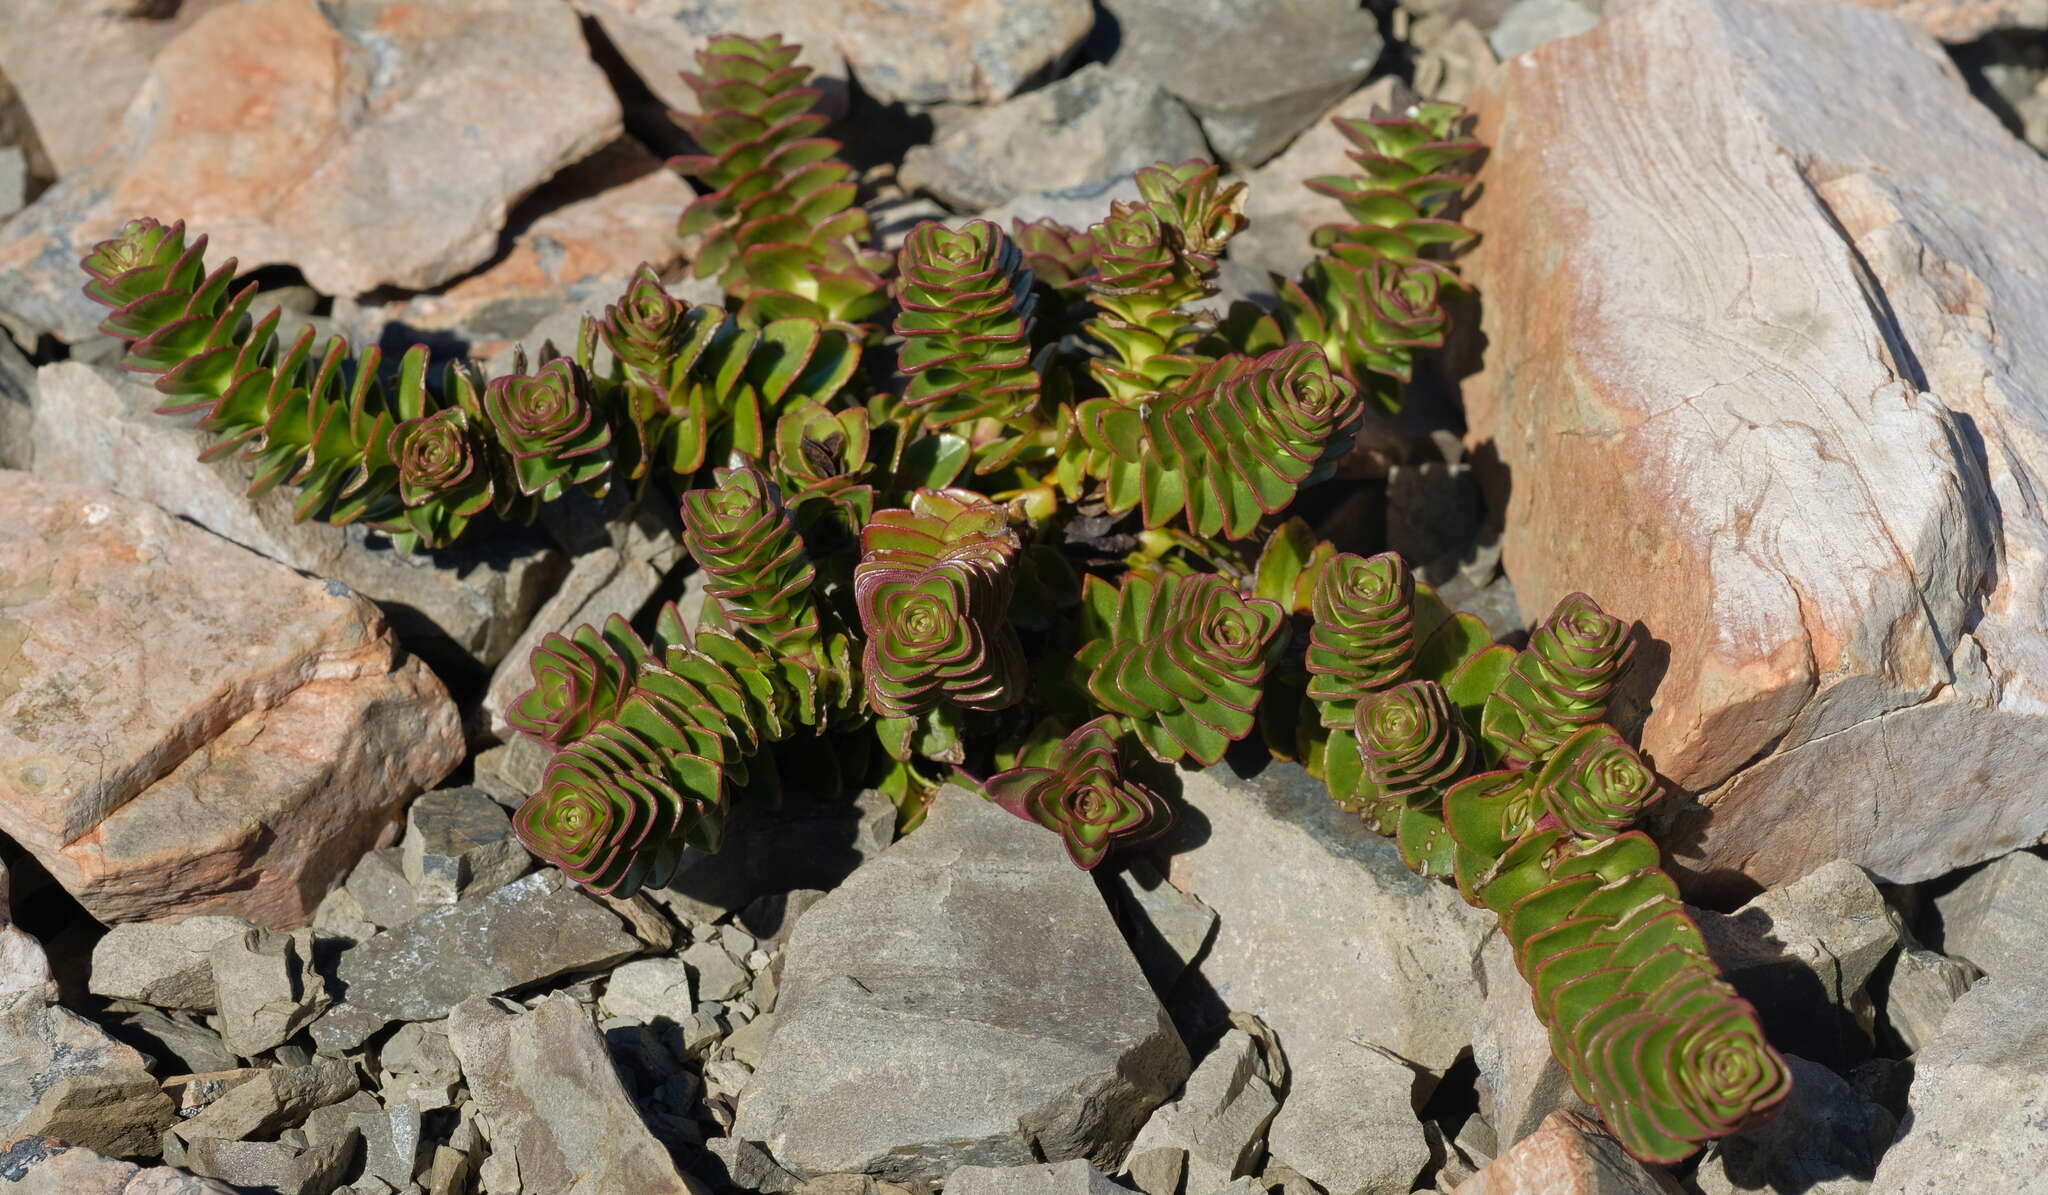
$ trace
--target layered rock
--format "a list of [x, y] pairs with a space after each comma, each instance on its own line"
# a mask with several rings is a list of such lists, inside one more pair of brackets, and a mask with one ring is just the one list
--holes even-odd
[[242, 916], [263, 926], [299, 926], [408, 799], [453, 768], [464, 752], [455, 708], [440, 683], [420, 662], [401, 656], [376, 609], [344, 586], [308, 579], [140, 501], [0, 472], [0, 638], [10, 650], [0, 690], [0, 828], [30, 851], [97, 918], [110, 922], [206, 912]]
[[1893, 16], [1841, 6], [1738, 0], [1653, 0], [1610, 13], [1594, 32], [1541, 47], [1498, 74], [1474, 101], [1489, 156], [1484, 196], [1468, 215], [1482, 237], [1465, 268], [1484, 298], [1484, 368], [1465, 388], [1473, 446], [1505, 466], [1506, 567], [1529, 614], [1578, 589], [1644, 625], [1650, 638], [1619, 714], [1639, 718], [1654, 686], [1642, 743], [1664, 773], [1699, 797], [1707, 817], [1679, 839], [1681, 863], [1725, 887], [1776, 886], [1841, 856], [1890, 881], [1918, 881], [2041, 838], [2048, 824], [2037, 778], [2048, 765], [2048, 523], [2039, 498], [2048, 469], [2048, 339], [2048, 224], [2035, 218], [2048, 167], [1971, 98], [1936, 43]]

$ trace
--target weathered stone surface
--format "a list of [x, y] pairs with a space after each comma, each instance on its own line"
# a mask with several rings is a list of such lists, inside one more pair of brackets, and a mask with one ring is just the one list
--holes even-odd
[[420, 904], [404, 874], [402, 848], [391, 847], [365, 853], [350, 872], [343, 889], [352, 894], [367, 921], [382, 929], [407, 922], [420, 911]]
[[1899, 952], [1885, 987], [1883, 1004], [1885, 1021], [1909, 1053], [1915, 1053], [1931, 1041], [1954, 1004], [1984, 973], [1970, 962], [1909, 944]]
[[19, 1007], [37, 1008], [57, 1001], [59, 991], [46, 954], [36, 938], [10, 923], [11, 883], [9, 872], [4, 862], [0, 860], [0, 1015]]
[[1259, 1045], [1245, 1032], [1233, 1029], [1200, 1061], [1175, 1099], [1155, 1110], [1129, 1146], [1133, 1158], [1160, 1149], [1177, 1149], [1185, 1153], [1187, 1190], [1211, 1191], [1253, 1168], [1262, 1152], [1268, 1128], [1280, 1106], [1271, 1084], [1260, 1073]]
[[802, 1181], [777, 1164], [769, 1153], [756, 1143], [730, 1137], [714, 1137], [705, 1143], [707, 1165], [715, 1160], [706, 1176], [714, 1187], [722, 1185], [769, 1195], [783, 1195], [798, 1188]]
[[1005, 99], [1056, 69], [1080, 44], [1094, 24], [1094, 12], [1087, 0], [1052, 0], [1026, 5], [1000, 0], [895, 0], [882, 4], [859, 1], [820, 7], [836, 19], [836, 41], [865, 92], [885, 103], [991, 102]]
[[225, 1181], [235, 1187], [289, 1195], [332, 1195], [353, 1162], [361, 1142], [352, 1128], [345, 1133], [301, 1149], [282, 1142], [234, 1141], [208, 1138], [192, 1144], [187, 1150], [184, 1164], [195, 1173]]
[[183, 0], [168, 19], [135, 20], [107, 11], [105, 6], [73, 0], [11, 0], [0, 8], [0, 69], [34, 121], [34, 134], [58, 172], [68, 172], [84, 162], [114, 127], [148, 75], [155, 54], [206, 13], [228, 0]]
[[731, 33], [754, 37], [778, 34], [802, 47], [798, 62], [813, 69], [809, 85], [823, 90], [828, 111], [841, 112], [846, 104], [848, 71], [836, 44], [837, 6], [809, 0], [571, 0], [578, 10], [594, 19], [634, 73], [666, 107], [685, 112], [698, 112], [695, 92], [680, 79], [681, 71], [698, 72], [697, 52], [707, 46], [712, 35]]
[[717, 1001], [730, 1000], [746, 989], [752, 978], [744, 966], [716, 941], [699, 941], [683, 952], [679, 959], [687, 966], [697, 997], [702, 1000]]
[[1183, 776], [1183, 817], [1167, 846], [1172, 852], [1168, 878], [1215, 910], [1221, 921], [1198, 970], [1224, 1006], [1257, 1015], [1274, 1028], [1291, 1057], [1300, 1058], [1357, 1039], [1440, 1073], [1469, 1043], [1469, 1028], [1481, 998], [1471, 978], [1473, 963], [1494, 917], [1463, 904], [1453, 889], [1408, 871], [1391, 840], [1372, 833], [1331, 803], [1323, 786], [1295, 766], [1275, 764], [1253, 779], [1240, 779], [1225, 766]]
[[1679, 1195], [1679, 1188], [1661, 1168], [1648, 1167], [1632, 1158], [1596, 1122], [1572, 1112], [1557, 1112], [1548, 1117], [1536, 1132], [1520, 1140], [1482, 1170], [1456, 1188], [1452, 1195]]
[[210, 952], [219, 941], [256, 929], [253, 923], [237, 917], [198, 916], [177, 923], [137, 922], [114, 926], [94, 946], [89, 990], [96, 995], [142, 1002], [163, 1008], [214, 1011], [216, 1004]]
[[730, 819], [724, 844], [715, 855], [691, 851], [667, 888], [652, 893], [654, 898], [685, 919], [710, 922], [746, 907], [764, 896], [799, 889], [832, 889], [894, 840], [896, 810], [890, 799], [876, 790], [864, 790], [849, 800], [788, 800], [775, 810], [743, 805]]
[[1469, 19], [1445, 20], [1438, 35], [1426, 46], [1420, 41], [1421, 23], [1416, 25], [1414, 48], [1416, 55], [1413, 84], [1417, 94], [1424, 99], [1463, 105], [1488, 75], [1498, 68], [1498, 60], [1485, 33]]
[[228, 1046], [247, 1059], [277, 1047], [307, 1025], [328, 1003], [327, 993], [312, 969], [312, 937], [310, 929], [287, 934], [258, 928], [218, 940], [208, 952], [215, 987], [220, 1029]]
[[[47, 1125], [72, 1129], [110, 1101], [135, 1100], [138, 1121], [147, 1121], [152, 1108], [166, 1117], [138, 1139], [115, 1141], [74, 1139], [72, 1143], [95, 1148], [114, 1143], [142, 1149], [167, 1122], [172, 1107], [145, 1070], [143, 1058], [137, 1051], [110, 1038], [98, 1026], [64, 1008], [34, 1000], [18, 1000], [0, 1014], [0, 1074], [11, 1078], [0, 1086], [0, 1144], [37, 1133], [35, 1126]], [[139, 1076], [160, 1102], [148, 1100], [130, 1081]], [[87, 1128], [122, 1130], [122, 1125], [101, 1123]]]
[[[556, 0], [458, 0], [427, 6], [392, 0], [262, 0], [213, 8], [161, 50], [113, 137], [0, 231], [0, 271], [21, 273], [0, 290], [0, 305], [75, 342], [99, 322], [91, 304], [76, 295], [75, 262], [87, 247], [139, 212], [184, 219], [245, 268], [274, 263], [294, 264], [320, 292], [352, 294], [382, 285], [431, 288], [493, 257], [511, 204], [562, 169], [616, 138], [622, 125], [619, 103], [587, 51], [573, 10]], [[451, 148], [487, 159], [488, 167], [449, 168]]]
[[1593, 1110], [1578, 1097], [1564, 1068], [1555, 1060], [1549, 1032], [1535, 1012], [1528, 982], [1516, 967], [1512, 948], [1503, 934], [1491, 933], [1475, 970], [1485, 996], [1472, 1027], [1472, 1056], [1477, 1069], [1476, 1083], [1481, 1114], [1502, 1140], [1515, 1141], [1535, 1131], [1550, 1114], [1563, 1109], [1593, 1116]]
[[1182, 105], [1157, 84], [1092, 63], [1064, 79], [958, 121], [929, 145], [913, 147], [903, 161], [902, 185], [930, 191], [959, 211], [988, 208], [1030, 191], [1059, 189], [1126, 175], [1156, 161], [1178, 162], [1208, 155], [1200, 127]]
[[518, 878], [532, 860], [514, 836], [505, 810], [482, 789], [466, 786], [423, 794], [407, 811], [407, 831], [402, 843], [402, 866], [416, 900], [432, 905], [451, 905], [466, 894], [482, 895]]
[[1216, 913], [1198, 899], [1172, 886], [1147, 859], [1133, 857], [1108, 876], [1109, 891], [1115, 894], [1113, 906], [1124, 933], [1155, 991], [1164, 999], [1209, 941], [1218, 920]]
[[1703, 1155], [1692, 1181], [1701, 1195], [1740, 1195], [1794, 1191], [1807, 1195], [1860, 1195], [1868, 1190], [1881, 1154], [1892, 1139], [1895, 1125], [1891, 1114], [1861, 1095], [1830, 1069], [1789, 1053], [1785, 1058], [1793, 1077], [1792, 1094], [1771, 1120], [1713, 1144]]
[[559, 872], [552, 869], [532, 874], [470, 902], [432, 909], [343, 952], [337, 970], [344, 1006], [375, 1014], [387, 1021], [439, 1020], [467, 998], [503, 992], [571, 971], [603, 968], [638, 953], [641, 944], [624, 931], [616, 915], [568, 885]]
[[1326, 1191], [1362, 1195], [1396, 1195], [1408, 1191], [1432, 1155], [1415, 1108], [1429, 1088], [1412, 1068], [1379, 1048], [1348, 1041], [1323, 1050], [1292, 1054], [1293, 1076], [1288, 1094], [1269, 1136], [1271, 1156]]
[[[9, 1131], [9, 1136], [46, 1137], [114, 1156], [156, 1156], [161, 1133], [176, 1120], [176, 1109], [151, 1075], [144, 1069], [125, 1067], [100, 1072], [64, 1075], [44, 1087], [33, 1111]], [[29, 1076], [32, 1085], [39, 1076]]]
[[1157, 82], [1187, 103], [1201, 123], [1210, 145], [1227, 164], [1246, 170], [1266, 160], [1363, 79], [1380, 55], [1383, 41], [1373, 15], [1347, 0], [1293, 0], [1285, 5], [1256, 0], [1104, 0], [1121, 27], [1121, 40], [1112, 67]]
[[1592, 9], [1576, 0], [1519, 0], [1504, 16], [1490, 34], [1490, 45], [1500, 60], [1507, 60], [1552, 41], [1586, 32], [1597, 24], [1599, 17]]
[[156, 1059], [158, 1072], [168, 1074], [182, 1071], [188, 1074], [199, 1074], [236, 1069], [240, 1062], [217, 1033], [200, 1023], [192, 1012], [168, 1014], [154, 1009], [137, 1009], [132, 1011], [108, 1014], [104, 1019], [111, 1025], [119, 1026], [123, 1039], [138, 1043], [139, 1048]]
[[401, 658], [375, 609], [344, 587], [306, 579], [151, 506], [100, 491], [0, 473], [0, 624], [12, 661], [0, 690], [0, 828], [29, 850], [94, 915], [107, 922], [206, 912], [244, 916], [261, 925], [304, 925], [318, 901], [409, 796], [446, 774], [463, 754], [456, 712], [439, 681], [415, 659]]
[[345, 1060], [320, 1058], [309, 1065], [261, 1068], [214, 1099], [196, 1116], [179, 1123], [171, 1130], [188, 1143], [208, 1138], [235, 1140], [276, 1136], [279, 1131], [299, 1124], [313, 1111], [343, 1101], [358, 1091], [358, 1081], [353, 1065]]
[[0, 221], [10, 217], [28, 203], [28, 157], [19, 146], [0, 146]]
[[1987, 974], [2002, 978], [2041, 973], [2044, 965], [2039, 954], [2040, 927], [2048, 916], [2048, 859], [2032, 851], [2016, 851], [2000, 857], [1964, 879], [1956, 887], [1934, 898], [1941, 923], [1941, 946], [1944, 952], [1966, 959]]
[[508, 1013], [487, 999], [473, 998], [457, 1007], [450, 1019], [450, 1039], [478, 1107], [492, 1152], [512, 1153], [524, 1189], [572, 1195], [595, 1195], [628, 1191], [650, 1195], [699, 1195], [701, 1186], [677, 1173], [666, 1151], [645, 1127], [615, 1072], [602, 1038], [586, 1010], [565, 994], [556, 993], [523, 1015]]
[[1055, 837], [955, 787], [942, 791], [925, 826], [864, 865], [800, 920], [785, 955], [775, 1033], [740, 1103], [732, 1134], [764, 1143], [782, 1164], [800, 1173], [866, 1172], [889, 1178], [937, 1180], [961, 1165], [1010, 1165], [1084, 1158], [1113, 1167], [1143, 1120], [1187, 1075], [1187, 1053], [1120, 937], [1091, 879], [1065, 860]]
[[246, 495], [252, 471], [237, 460], [202, 462], [198, 455], [215, 441], [186, 418], [156, 415], [164, 395], [117, 368], [66, 361], [51, 364], [37, 373], [38, 406], [53, 413], [35, 425], [36, 473], [47, 480], [97, 486], [152, 503], [297, 570], [343, 583], [379, 605], [401, 639], [423, 651], [446, 645], [435, 657], [467, 656], [486, 668], [499, 662], [567, 565], [560, 553], [527, 533], [492, 536], [472, 547], [427, 553], [401, 553], [383, 536], [358, 525], [344, 528], [317, 521], [294, 521], [298, 490], [283, 485], [254, 500]]
[[144, 1168], [132, 1163], [103, 1156], [90, 1149], [72, 1146], [45, 1138], [28, 1138], [0, 1150], [0, 1178], [8, 1182], [8, 1195], [236, 1195], [235, 1190], [218, 1182], [161, 1166]]
[[1970, 42], [1998, 31], [2048, 29], [2048, 0], [1848, 0], [1863, 7], [1888, 11], [1919, 26], [1932, 36], [1949, 43]]
[[1133, 1150], [1127, 1158], [1125, 1169], [1131, 1184], [1146, 1195], [1180, 1195], [1187, 1171], [1188, 1151], [1173, 1147], [1159, 1147], [1145, 1150]]
[[953, 1195], [1117, 1195], [1122, 1189], [1086, 1160], [1074, 1159], [1059, 1163], [997, 1168], [977, 1166], [962, 1166], [946, 1179], [946, 1190]]
[[36, 370], [8, 336], [0, 331], [0, 469], [28, 470], [34, 466], [34, 397], [36, 382]]
[[1931, 1044], [1918, 1053], [1903, 1130], [1879, 1163], [1871, 1189], [1872, 1195], [1937, 1195], [1976, 1188], [2035, 1191], [2048, 1171], [2048, 1132], [2043, 1132], [2042, 1109], [2048, 1098], [2048, 977], [2039, 972], [1987, 978], [1954, 1005]]
[[597, 314], [618, 298], [641, 263], [667, 273], [681, 260], [682, 243], [675, 233], [677, 215], [695, 196], [688, 183], [634, 141], [623, 138], [564, 171], [515, 210], [510, 248], [485, 268], [437, 292], [353, 309], [348, 325], [364, 341], [446, 332], [461, 336], [471, 357], [490, 358], [526, 334], [540, 319], [565, 309]]
[[1936, 44], [1894, 18], [1841, 5], [1731, 0], [1653, 0], [1610, 13], [1597, 28], [1502, 71], [1474, 103], [1489, 155], [1485, 193], [1467, 216], [1482, 238], [1462, 267], [1483, 295], [1484, 367], [1464, 388], [1470, 435], [1513, 474], [1506, 506], [1506, 568], [1529, 615], [1580, 589], [1672, 647], [1661, 668], [1639, 667], [1624, 706], [1656, 685], [1641, 744], [1678, 787], [1700, 794], [1706, 824], [1679, 838], [1678, 860], [1703, 884], [1778, 886], [1839, 857], [1892, 882], [1919, 881], [2043, 837], [2048, 817], [2037, 783], [2048, 761], [2048, 612], [2034, 598], [2048, 582], [2048, 521], [2035, 498], [2048, 467], [2048, 420], [2032, 397], [2048, 389], [2048, 344], [2002, 330], [2042, 326], [2048, 307], [2048, 224], [2021, 216], [2048, 187], [2048, 163], [2013, 139], [1965, 90]]

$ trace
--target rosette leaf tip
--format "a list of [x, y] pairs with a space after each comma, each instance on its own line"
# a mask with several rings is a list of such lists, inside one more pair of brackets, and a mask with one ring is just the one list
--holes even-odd
[[1462, 777], [1473, 754], [1471, 741], [1444, 687], [1434, 680], [1416, 679], [1379, 691], [1358, 704], [1354, 729], [1366, 774], [1384, 796], [1419, 808], [1441, 801], [1442, 791]]
[[532, 373], [513, 373], [493, 379], [485, 390], [482, 406], [499, 445], [506, 450], [520, 493], [552, 500], [571, 487], [602, 483], [610, 469], [611, 424], [594, 408], [589, 379], [574, 361], [557, 356]]
[[1170, 828], [1173, 818], [1170, 806], [1147, 787], [1127, 777], [1114, 717], [1104, 716], [1082, 726], [1050, 749], [1039, 764], [1014, 768], [990, 778], [984, 786], [991, 799], [1009, 812], [1057, 833], [1071, 861], [1082, 870], [1091, 870], [1118, 848], [1131, 848], [1153, 840]]

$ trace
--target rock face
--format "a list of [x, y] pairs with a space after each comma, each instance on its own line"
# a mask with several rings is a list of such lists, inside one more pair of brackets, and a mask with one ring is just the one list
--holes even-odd
[[2048, 913], [2048, 859], [2030, 851], [2016, 851], [1996, 859], [1934, 900], [1941, 920], [1943, 952], [1964, 958], [1989, 975], [2014, 978], [2040, 967], [2038, 955], [2039, 927]]
[[1752, 1192], [1798, 1191], [1805, 1195], [1860, 1195], [1868, 1190], [1880, 1155], [1891, 1141], [1895, 1125], [1891, 1114], [1862, 1095], [1827, 1067], [1790, 1054], [1785, 1058], [1793, 1076], [1792, 1092], [1785, 1106], [1769, 1121], [1711, 1145], [1692, 1179], [1701, 1195], [1745, 1195]]
[[1245, 170], [1269, 158], [1320, 114], [1359, 84], [1379, 57], [1383, 42], [1374, 16], [1348, 0], [1194, 0], [1104, 0], [1121, 27], [1120, 49], [1111, 65], [1138, 77], [1154, 80], [1188, 104], [1201, 123], [1211, 147], [1229, 165]]
[[1006, 0], [849, 0], [817, 7], [835, 18], [838, 44], [865, 92], [884, 103], [992, 102], [1007, 98], [1063, 63], [1093, 28], [1094, 12], [1089, 0], [1049, 0], [1023, 5]]
[[110, 1152], [145, 1149], [176, 1114], [145, 1068], [143, 1057], [131, 1047], [115, 1041], [96, 1025], [61, 1007], [27, 999], [0, 1013], [0, 1072], [12, 1080], [0, 1086], [0, 1143], [11, 1143], [24, 1136], [62, 1132], [71, 1143]]
[[1593, 1110], [1578, 1097], [1564, 1068], [1555, 1058], [1549, 1032], [1537, 1016], [1528, 983], [1516, 967], [1513, 950], [1504, 934], [1496, 933], [1489, 937], [1476, 972], [1484, 992], [1484, 1001], [1472, 1029], [1472, 1056], [1478, 1072], [1476, 1081], [1480, 1110], [1501, 1141], [1513, 1142], [1536, 1130], [1551, 1113], [1565, 1110], [1592, 1116]]
[[1274, 764], [1249, 781], [1223, 767], [1183, 776], [1183, 817], [1171, 840], [1170, 880], [1214, 909], [1220, 925], [1197, 970], [1227, 1008], [1255, 1014], [1276, 1030], [1291, 1056], [1302, 1057], [1356, 1039], [1376, 1046], [1439, 1073], [1469, 1044], [1469, 1027], [1481, 999], [1472, 979], [1472, 965], [1494, 917], [1465, 905], [1448, 886], [1416, 876], [1403, 865], [1393, 842], [1369, 831], [1330, 802], [1323, 786], [1294, 765]]
[[162, 1008], [213, 1011], [217, 1003], [210, 955], [215, 944], [257, 928], [251, 923], [238, 917], [198, 916], [173, 924], [141, 922], [116, 925], [94, 945], [90, 989], [96, 995], [141, 1002]]
[[826, 93], [826, 102], [835, 110], [844, 110], [848, 69], [835, 41], [835, 6], [811, 0], [571, 0], [579, 11], [594, 19], [634, 73], [666, 107], [687, 112], [698, 112], [695, 93], [680, 79], [680, 72], [699, 69], [695, 55], [716, 34], [731, 33], [757, 37], [777, 33], [803, 47], [798, 61], [815, 72], [808, 84]]
[[962, 1165], [1010, 1166], [1083, 1157], [1112, 1168], [1146, 1116], [1188, 1076], [1188, 1055], [1119, 934], [1091, 878], [1071, 866], [1052, 835], [958, 788], [943, 790], [924, 826], [865, 865], [801, 918], [787, 948], [773, 1037], [741, 1099], [732, 1135], [764, 1143], [783, 1165], [800, 1173], [865, 1172], [888, 1178], [937, 1180]]
[[970, 211], [990, 207], [1035, 190], [1055, 190], [1122, 176], [1159, 160], [1176, 163], [1208, 154], [1200, 128], [1182, 105], [1157, 84], [1092, 63], [1066, 78], [960, 121], [928, 146], [912, 147], [903, 163], [903, 185], [928, 190], [956, 209]]
[[45, 1138], [28, 1138], [0, 1152], [0, 1175], [10, 1183], [9, 1195], [235, 1195], [236, 1188], [167, 1167], [143, 1167]]
[[1573, 1112], [1554, 1112], [1536, 1132], [1518, 1142], [1454, 1190], [1453, 1195], [1679, 1195], [1680, 1188], [1661, 1170], [1648, 1167], [1628, 1155], [1596, 1122]]
[[1185, 1155], [1185, 1182], [1188, 1190], [1214, 1191], [1253, 1168], [1264, 1149], [1267, 1130], [1280, 1106], [1272, 1085], [1260, 1072], [1259, 1044], [1248, 1034], [1234, 1029], [1197, 1066], [1174, 1101], [1157, 1108], [1131, 1144], [1129, 1155], [1132, 1162], [1155, 1150], [1173, 1150]]
[[1931, 1044], [1917, 1054], [1904, 1129], [1878, 1165], [1871, 1195], [1930, 1195], [1978, 1188], [2035, 1191], [2048, 1170], [2048, 1134], [2042, 1131], [2041, 1110], [2048, 1097], [2048, 976], [2037, 968], [2029, 975], [1986, 979], [1954, 1005]]
[[6, 472], [0, 485], [0, 634], [11, 660], [0, 683], [0, 828], [29, 850], [92, 914], [107, 922], [204, 912], [238, 915], [265, 926], [299, 926], [405, 800], [449, 771], [463, 754], [456, 712], [440, 682], [415, 659], [401, 659], [376, 610], [344, 587], [305, 578], [144, 503]]
[[[2048, 762], [2048, 522], [2038, 498], [2048, 466], [2048, 417], [2032, 397], [2048, 390], [2048, 296], [2048, 223], [2024, 217], [2048, 187], [2048, 162], [2018, 143], [1971, 97], [1934, 42], [1891, 16], [1840, 5], [1734, 0], [1652, 0], [1610, 13], [1593, 32], [1543, 47], [1504, 71], [1474, 100], [1488, 157], [1486, 195], [1468, 214], [1482, 239], [1464, 268], [1484, 296], [1485, 367], [1465, 388], [1471, 442], [1506, 466], [1506, 566], [1527, 613], [1540, 614], [1574, 589], [1643, 624], [1660, 648], [1639, 658], [1631, 701], [1656, 686], [1641, 744], [1677, 786], [1698, 794], [1706, 818], [1678, 856], [1706, 886], [1776, 886], [1842, 857], [1891, 882], [1918, 881], [2042, 838], [2048, 824], [2038, 779]], [[1941, 113], [1942, 138], [1924, 136], [1926, 114]]]
[[1416, 1114], [1417, 1074], [1402, 1061], [1376, 1048], [1355, 1043], [1295, 1056], [1290, 1091], [1268, 1138], [1272, 1157], [1326, 1191], [1365, 1195], [1403, 1195], [1430, 1160], [1430, 1148]]
[[556, 993], [523, 1014], [510, 1013], [479, 997], [459, 1005], [450, 1018], [450, 1040], [481, 1113], [492, 1151], [512, 1154], [523, 1189], [571, 1195], [605, 1195], [617, 1191], [648, 1195], [701, 1195], [702, 1188], [677, 1172], [666, 1151], [644, 1125], [621, 1083], [591, 1015], [566, 994]]
[[415, 900], [428, 905], [452, 905], [466, 893], [483, 894], [516, 880], [532, 860], [514, 836], [505, 810], [482, 789], [465, 786], [422, 795], [407, 811], [408, 824], [401, 855], [404, 874]]
[[1888, 11], [1925, 29], [1931, 35], [1947, 43], [1971, 42], [1994, 32], [2048, 29], [2048, 0], [1849, 0], [1863, 7]]
[[18, 281], [0, 295], [0, 303], [74, 341], [91, 304], [76, 298], [75, 261], [86, 247], [138, 212], [183, 219], [210, 235], [220, 260], [235, 255], [245, 269], [269, 263], [293, 264], [322, 292], [352, 295], [381, 285], [431, 288], [492, 257], [511, 204], [563, 168], [613, 140], [621, 130], [621, 107], [585, 46], [574, 11], [558, 0], [454, 0], [429, 6], [388, 0], [258, 0], [209, 11], [161, 51], [115, 136], [0, 232], [0, 267], [49, 276]]

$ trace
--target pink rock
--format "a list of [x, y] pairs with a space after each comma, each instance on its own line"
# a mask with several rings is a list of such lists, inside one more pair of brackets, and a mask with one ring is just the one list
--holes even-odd
[[1451, 1195], [1678, 1195], [1680, 1188], [1663, 1170], [1643, 1165], [1628, 1155], [1597, 1123], [1577, 1113], [1562, 1111], [1550, 1114], [1536, 1130], [1456, 1188]]
[[1583, 590], [1651, 635], [1617, 714], [1646, 719], [1642, 744], [1663, 772], [1699, 799], [1705, 822], [1675, 837], [1680, 861], [1707, 887], [1778, 886], [1842, 857], [1891, 882], [1919, 881], [2042, 839], [2048, 821], [2048, 522], [2041, 495], [2048, 492], [2048, 251], [2048, 163], [2012, 137], [1966, 90], [1938, 44], [1892, 16], [1851, 7], [1744, 0], [1648, 0], [1613, 12], [1591, 33], [1542, 46], [1502, 69], [1474, 100], [1489, 157], [1469, 220], [1482, 235], [1465, 268], [1483, 298], [1484, 369], [1465, 388], [1471, 441], [1478, 459], [1498, 458], [1507, 490], [1505, 560], [1526, 614], [1540, 616], [1569, 591]]
[[0, 471], [0, 690], [0, 829], [22, 844], [95, 916], [106, 922], [221, 912], [280, 929], [307, 924], [317, 901], [378, 838], [408, 798], [443, 777], [463, 756], [457, 712], [438, 679], [417, 660], [402, 657], [374, 607], [343, 586], [306, 578], [139, 501]]

